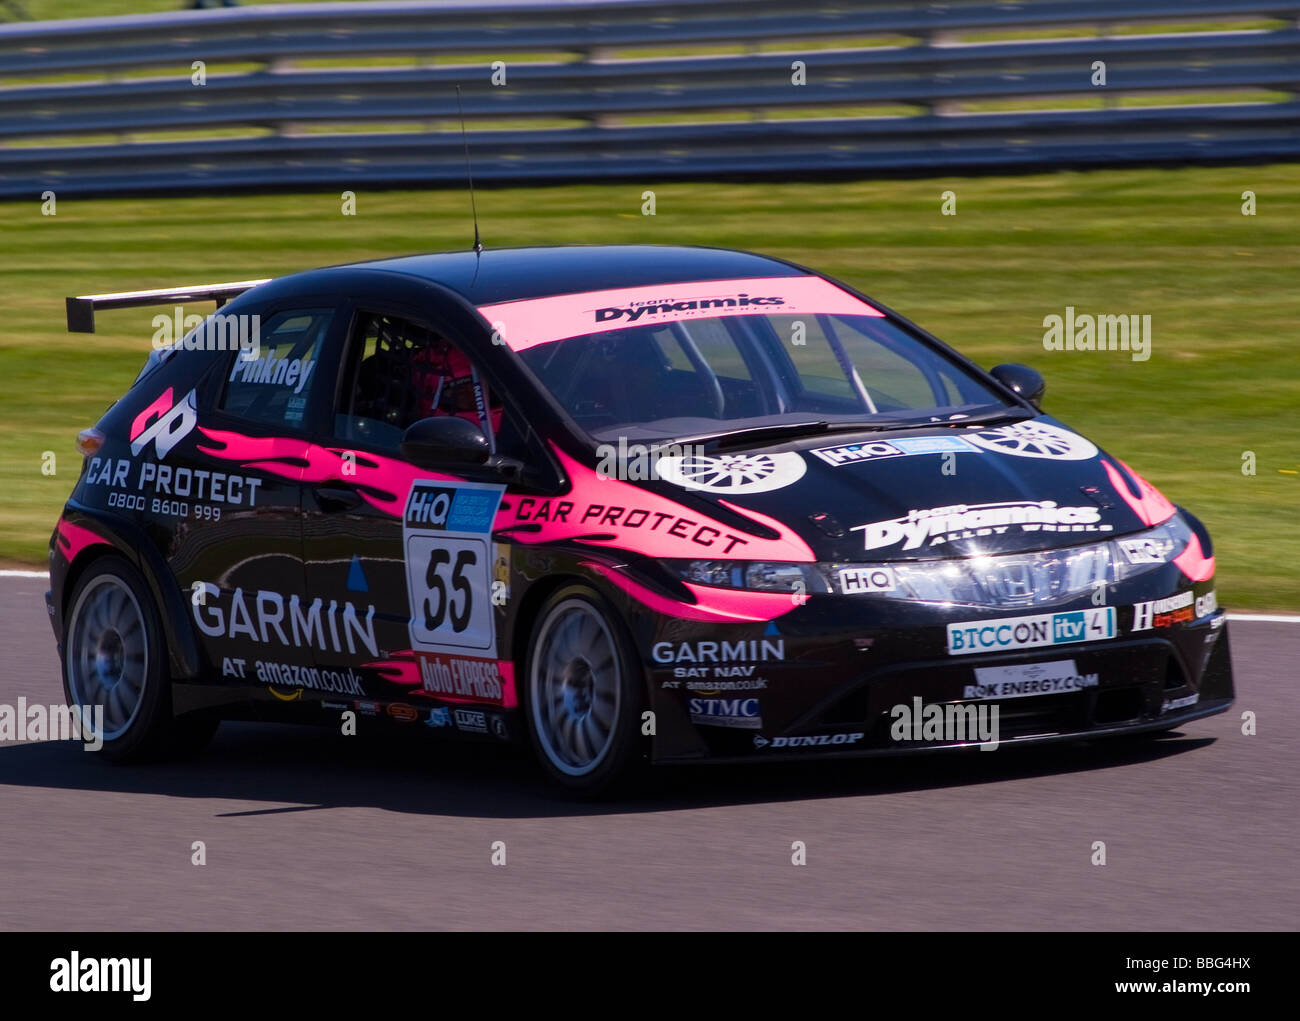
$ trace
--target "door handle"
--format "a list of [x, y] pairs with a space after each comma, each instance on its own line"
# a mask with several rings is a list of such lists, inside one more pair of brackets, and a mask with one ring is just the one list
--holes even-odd
[[344, 511], [359, 508], [363, 501], [359, 493], [354, 489], [343, 486], [335, 486], [325, 485], [312, 488], [318, 503], [323, 511], [332, 512]]

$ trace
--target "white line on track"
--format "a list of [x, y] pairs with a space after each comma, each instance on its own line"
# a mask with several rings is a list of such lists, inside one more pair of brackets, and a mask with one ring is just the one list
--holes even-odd
[[[1300, 624], [1300, 616], [1292, 615], [1237, 613], [1227, 613], [1228, 620], [1250, 622], [1293, 623]], [[48, 579], [48, 572], [40, 571], [16, 570], [0, 570], [0, 577], [43, 579]]]

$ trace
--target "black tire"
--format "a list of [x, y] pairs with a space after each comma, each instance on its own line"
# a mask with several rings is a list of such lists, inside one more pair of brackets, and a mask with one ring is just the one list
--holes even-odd
[[218, 720], [206, 717], [173, 717], [167, 654], [158, 612], [144, 580], [131, 564], [116, 554], [97, 559], [78, 580], [70, 597], [65, 625], [62, 670], [65, 697], [69, 706], [103, 706], [103, 746], [96, 751], [101, 759], [115, 763], [139, 762], [191, 755], [205, 748], [217, 729]]
[[[522, 677], [522, 702], [530, 738], [535, 754], [549, 777], [571, 794], [585, 798], [603, 797], [627, 789], [647, 762], [648, 740], [641, 732], [646, 699], [642, 673], [625, 626], [607, 600], [589, 586], [578, 584], [563, 587], [548, 598], [534, 621]], [[577, 655], [584, 641], [589, 641], [589, 655]]]

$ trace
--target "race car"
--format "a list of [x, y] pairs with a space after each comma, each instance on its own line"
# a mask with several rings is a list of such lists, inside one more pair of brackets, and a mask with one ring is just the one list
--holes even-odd
[[[102, 757], [123, 762], [200, 750], [222, 719], [267, 719], [359, 729], [402, 726], [432, 738], [531, 743], [545, 772], [578, 795], [607, 794], [645, 765], [878, 755], [1160, 732], [1230, 708], [1234, 695], [1226, 620], [1215, 598], [1213, 549], [1206, 528], [1120, 460], [1041, 411], [1044, 379], [1024, 364], [982, 369], [900, 315], [840, 282], [780, 259], [725, 249], [654, 246], [571, 246], [425, 254], [319, 269], [283, 278], [68, 298], [68, 329], [93, 332], [97, 311], [163, 305], [213, 300], [219, 310], [184, 330], [157, 316], [153, 350], [133, 385], [78, 442], [85, 465], [51, 538], [49, 608], [70, 706], [103, 707]], [[994, 709], [995, 738], [961, 728]]]

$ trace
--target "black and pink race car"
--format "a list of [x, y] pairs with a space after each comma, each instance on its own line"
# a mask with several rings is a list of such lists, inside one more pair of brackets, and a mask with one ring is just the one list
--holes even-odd
[[93, 330], [97, 310], [216, 299], [219, 311], [167, 345], [168, 312], [155, 319], [155, 351], [129, 391], [78, 439], [85, 466], [51, 540], [49, 605], [70, 705], [104, 706], [103, 756], [120, 761], [196, 750], [229, 718], [403, 727], [436, 737], [531, 742], [549, 775], [576, 792], [606, 792], [637, 765], [860, 755], [972, 746], [976, 741], [891, 727], [896, 706], [999, 707], [1001, 745], [1167, 730], [1231, 706], [1233, 685], [1225, 617], [1215, 603], [1213, 550], [1205, 528], [1117, 459], [1041, 412], [1042, 378], [1026, 366], [978, 367], [905, 319], [838, 282], [772, 257], [706, 248], [594, 245], [423, 255], [327, 268], [279, 279], [68, 299], [69, 329]]

